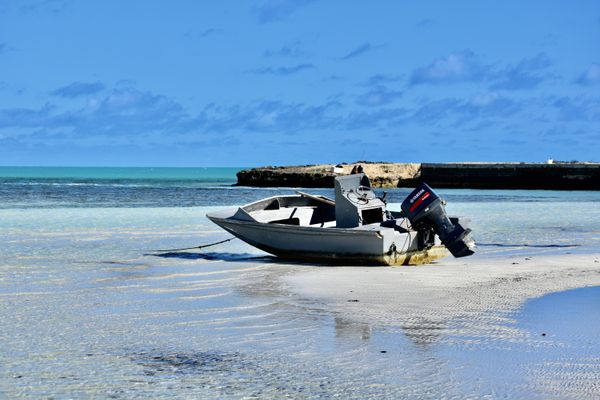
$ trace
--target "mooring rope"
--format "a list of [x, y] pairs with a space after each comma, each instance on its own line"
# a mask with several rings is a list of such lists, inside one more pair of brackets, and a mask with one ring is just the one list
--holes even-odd
[[232, 240], [236, 239], [236, 237], [232, 237], [227, 239], [213, 243], [198, 246], [185, 248], [167, 249], [159, 249], [153, 250], [151, 251], [158, 252], [167, 252], [180, 251], [187, 250], [200, 249], [213, 246], [231, 241]]

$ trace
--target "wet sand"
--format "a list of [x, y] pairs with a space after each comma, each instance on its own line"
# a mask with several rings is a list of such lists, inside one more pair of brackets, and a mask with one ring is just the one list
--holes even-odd
[[[404, 368], [423, 372], [413, 377], [426, 385], [443, 375], [451, 382], [447, 398], [500, 398], [553, 398], [592, 399], [600, 397], [600, 313], [600, 254], [556, 255], [491, 258], [448, 259], [432, 265], [394, 268], [317, 268], [288, 275], [283, 279], [289, 291], [307, 302], [319, 302], [313, 307], [325, 310], [347, 324], [366, 327], [366, 332], [393, 332], [408, 339], [400, 348], [388, 342], [383, 344], [381, 352], [392, 357], [405, 357], [404, 349], [412, 347], [420, 349], [421, 356], [407, 363], [400, 361], [395, 365], [398, 373], [405, 373]], [[404, 395], [429, 396], [417, 390]], [[441, 388], [449, 383], [442, 379]], [[427, 366], [429, 361], [440, 363]], [[537, 303], [547, 303], [543, 308]]]
[[[315, 268], [287, 276], [284, 280], [290, 291], [304, 298], [321, 300], [327, 309], [338, 312], [346, 317], [365, 322], [402, 325], [417, 324], [421, 321], [427, 321], [433, 325], [442, 324], [451, 319], [474, 317], [480, 319], [481, 315], [491, 311], [508, 313], [520, 307], [526, 300], [550, 293], [576, 288], [600, 285], [600, 254], [558, 254], [560, 255], [517, 256], [502, 258], [473, 257], [461, 259], [446, 258], [432, 264], [413, 267], [394, 267], [373, 269], [368, 267], [342, 268]], [[480, 325], [487, 325], [493, 321], [482, 320]]]

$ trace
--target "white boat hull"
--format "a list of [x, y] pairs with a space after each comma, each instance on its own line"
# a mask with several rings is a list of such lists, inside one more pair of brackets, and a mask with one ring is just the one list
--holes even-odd
[[319, 261], [335, 263], [394, 265], [413, 265], [427, 263], [446, 256], [450, 253], [442, 246], [437, 245], [426, 249], [419, 250], [415, 244], [418, 240], [418, 232], [400, 233], [392, 229], [375, 230], [309, 227], [259, 223], [228, 218], [220, 218], [209, 214], [208, 218], [227, 231], [249, 244], [271, 254], [288, 259]]

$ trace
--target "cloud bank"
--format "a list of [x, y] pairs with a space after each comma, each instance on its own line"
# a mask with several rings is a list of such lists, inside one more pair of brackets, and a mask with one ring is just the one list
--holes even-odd
[[349, 60], [355, 58], [364, 54], [371, 51], [381, 46], [374, 46], [367, 42], [355, 48], [340, 58], [342, 60]]
[[595, 85], [600, 83], [600, 64], [593, 63], [579, 76], [575, 82], [580, 85], [584, 86], [588, 86]]
[[275, 22], [283, 19], [291, 15], [299, 8], [307, 5], [313, 2], [315, 0], [267, 0], [257, 7], [255, 10], [258, 16], [259, 23], [264, 24]]
[[97, 93], [104, 90], [105, 86], [100, 82], [89, 83], [79, 82], [74, 82], [68, 85], [54, 90], [50, 92], [51, 95], [66, 98], [76, 98], [81, 96], [85, 96]]
[[316, 66], [312, 64], [304, 63], [302, 64], [298, 64], [293, 66], [285, 67], [267, 67], [259, 68], [252, 71], [255, 73], [265, 75], [285, 76], [292, 75], [298, 73], [302, 71], [311, 70], [315, 70]]

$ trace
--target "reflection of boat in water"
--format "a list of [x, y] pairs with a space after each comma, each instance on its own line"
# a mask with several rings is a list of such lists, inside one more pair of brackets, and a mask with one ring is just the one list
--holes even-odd
[[296, 195], [278, 196], [268, 198], [234, 209], [211, 213], [206, 216], [227, 231], [251, 245], [272, 254], [286, 258], [357, 264], [379, 264], [390, 265], [426, 263], [447, 255], [449, 250], [456, 258], [473, 254], [474, 242], [469, 236], [470, 230], [462, 227], [457, 218], [447, 218], [442, 201], [426, 184], [422, 184], [403, 201], [401, 213], [386, 210], [385, 199], [377, 197], [371, 188], [369, 179], [363, 174], [336, 177], [335, 182], [335, 201], [325, 197], [300, 192]]

